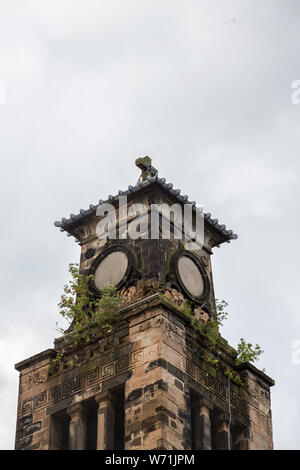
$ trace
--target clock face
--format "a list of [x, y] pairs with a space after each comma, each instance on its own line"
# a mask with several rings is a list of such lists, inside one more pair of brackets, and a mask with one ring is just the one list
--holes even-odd
[[108, 284], [116, 286], [121, 282], [125, 275], [127, 271], [128, 265], [128, 259], [127, 254], [120, 250], [116, 250], [106, 255], [98, 265], [95, 271], [94, 278], [94, 283], [96, 288], [100, 291]]
[[180, 280], [184, 287], [191, 297], [200, 298], [203, 296], [205, 289], [205, 285], [203, 277], [201, 272], [195, 261], [190, 257], [185, 255], [181, 255], [178, 260], [177, 267], [178, 273]]

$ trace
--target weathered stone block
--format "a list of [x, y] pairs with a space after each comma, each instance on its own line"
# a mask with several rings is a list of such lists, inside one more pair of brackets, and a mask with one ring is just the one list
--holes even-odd
[[38, 421], [38, 422], [33, 423], [27, 426], [24, 431], [24, 435], [26, 436], [32, 434], [37, 431], [41, 429], [42, 425], [42, 421]]

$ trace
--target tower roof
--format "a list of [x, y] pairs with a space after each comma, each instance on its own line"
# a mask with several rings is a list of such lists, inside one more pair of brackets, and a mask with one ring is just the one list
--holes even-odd
[[[73, 236], [72, 229], [79, 224], [83, 223], [92, 216], [96, 216], [97, 206], [106, 203], [117, 203], [121, 195], [122, 196], [136, 196], [146, 188], [150, 189], [152, 185], [153, 187], [158, 186], [172, 196], [173, 199], [179, 203], [184, 204], [191, 204], [193, 208], [196, 208], [196, 201], [189, 201], [189, 197], [186, 195], [182, 195], [180, 189], [174, 189], [172, 183], [167, 183], [165, 178], [161, 178], [156, 174], [153, 176], [148, 175], [145, 180], [139, 179], [135, 186], [129, 185], [127, 190], [119, 190], [117, 195], [112, 195], [110, 194], [106, 200], [100, 199], [97, 205], [91, 204], [88, 209], [80, 209], [79, 214], [70, 214], [70, 218], [63, 218], [59, 221], [54, 222], [55, 226], [60, 228], [61, 231], [65, 231], [69, 234]], [[222, 238], [222, 242], [229, 242], [234, 239], [239, 238], [232, 230], [227, 228], [225, 224], [220, 224], [218, 219], [213, 219], [210, 212], [204, 213], [205, 223]]]

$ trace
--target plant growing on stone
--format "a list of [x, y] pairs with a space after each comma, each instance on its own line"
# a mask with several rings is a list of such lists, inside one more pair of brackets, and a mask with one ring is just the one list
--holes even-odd
[[[219, 363], [219, 359], [215, 357], [216, 349], [220, 335], [219, 330], [228, 316], [226, 309], [229, 304], [225, 301], [216, 299], [215, 306], [212, 310], [214, 314], [214, 319], [206, 322], [202, 322], [192, 318], [192, 326], [206, 339], [207, 345], [207, 352], [202, 356], [203, 360], [216, 367]], [[257, 343], [254, 347], [251, 343], [247, 343], [242, 337], [237, 347], [237, 356], [235, 362], [236, 365], [240, 365], [247, 362], [256, 362], [263, 351]], [[239, 386], [243, 386], [243, 382], [238, 373], [237, 373], [231, 369], [226, 368], [223, 373], [233, 382]]]
[[92, 320], [96, 323], [97, 327], [103, 334], [107, 334], [112, 332], [115, 327], [117, 327], [119, 316], [119, 310], [123, 307], [125, 302], [122, 297], [117, 290], [116, 287], [108, 283], [103, 289], [101, 298], [96, 302], [96, 308], [93, 313]]
[[[215, 314], [215, 320], [209, 321], [202, 326], [202, 331], [209, 343], [214, 347], [217, 343], [219, 334], [219, 330], [220, 326], [223, 326], [223, 322], [227, 319], [228, 315], [226, 309], [229, 304], [225, 301], [216, 299], [216, 307], [212, 310]], [[242, 337], [237, 346], [237, 352], [236, 365], [240, 365], [244, 363], [248, 362], [255, 363], [259, 358], [263, 351], [257, 343], [254, 347], [251, 343], [247, 343]]]
[[[179, 308], [180, 311], [185, 315], [189, 317], [192, 317], [192, 309], [191, 305], [189, 301], [185, 299], [183, 303]], [[170, 301], [168, 297], [167, 296], [167, 300]]]
[[231, 369], [227, 368], [224, 371], [224, 375], [226, 376], [233, 382], [237, 385], [241, 387], [244, 386], [244, 383], [238, 373], [237, 373]]
[[219, 330], [220, 326], [222, 326], [224, 319], [226, 319], [228, 314], [225, 310], [228, 304], [224, 301], [219, 302], [216, 298], [216, 306], [213, 311], [214, 313], [214, 318], [206, 322], [199, 320], [195, 319], [195, 317], [191, 315], [191, 321], [193, 328], [197, 331], [203, 336], [206, 341], [207, 347], [206, 351], [204, 355], [202, 355], [202, 359], [214, 366], [218, 366], [219, 359], [215, 357], [215, 346], [217, 345], [218, 339], [220, 335]]
[[238, 356], [237, 354], [236, 363], [238, 365], [240, 365], [246, 362], [250, 362], [253, 363], [257, 361], [263, 352], [263, 351], [259, 345], [257, 343], [254, 347], [251, 343], [247, 343], [242, 337], [237, 347]]
[[219, 330], [222, 325], [223, 327], [223, 323], [227, 318], [228, 314], [226, 311], [228, 304], [226, 301], [217, 299], [215, 301], [215, 307], [212, 307], [212, 313], [214, 313], [214, 319], [201, 324], [202, 333], [208, 341], [211, 346], [216, 346], [217, 342], [220, 335]]
[[[101, 298], [97, 298], [90, 290], [89, 285], [93, 279], [92, 275], [85, 275], [79, 272], [79, 268], [77, 264], [70, 264], [69, 269], [72, 279], [64, 287], [64, 292], [59, 303], [60, 313], [70, 324], [71, 333], [74, 339], [75, 345], [83, 341], [88, 341], [91, 337], [92, 332], [96, 329], [98, 335], [103, 336], [112, 332], [117, 323], [119, 309], [123, 306], [123, 300], [114, 286], [109, 284], [103, 288], [102, 294]], [[65, 332], [60, 329], [61, 332]]]
[[51, 360], [51, 361], [49, 369], [48, 374], [51, 375], [56, 372], [59, 368], [59, 366], [62, 360], [64, 354], [62, 353], [56, 353], [55, 357]]

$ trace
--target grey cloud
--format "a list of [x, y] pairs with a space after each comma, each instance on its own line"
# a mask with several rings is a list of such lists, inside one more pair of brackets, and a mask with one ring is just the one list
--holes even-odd
[[215, 250], [213, 262], [216, 294], [229, 302], [229, 317], [223, 334], [234, 346], [241, 336], [261, 344], [265, 352], [259, 364], [277, 381], [273, 393], [274, 439], [276, 448], [299, 448], [299, 423], [295, 418], [299, 413], [299, 367], [291, 363], [291, 343], [300, 337], [300, 323], [297, 309], [299, 288], [298, 211], [299, 195], [300, 107], [291, 103], [291, 82], [300, 78], [299, 1], [291, 0], [281, 5], [270, 0], [214, 1], [152, 1], [80, 1], [24, 2], [0, 2], [0, 76], [7, 84], [7, 104], [0, 107], [1, 282], [2, 327], [0, 337], [1, 392], [0, 429], [0, 448], [12, 448], [14, 444], [17, 386], [17, 374], [13, 367], [14, 363], [52, 346], [56, 321], [60, 321], [57, 305], [63, 284], [68, 280], [67, 264], [78, 260], [80, 247], [52, 226], [53, 222], [135, 183], [139, 174], [133, 163], [138, 156], [150, 155], [160, 174], [239, 234], [239, 240]]

